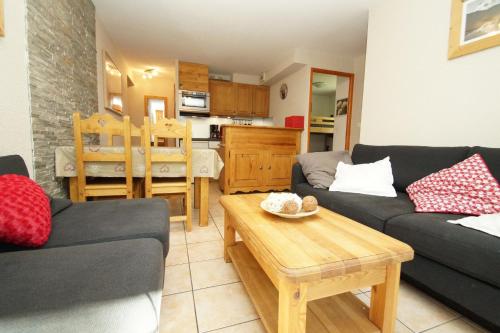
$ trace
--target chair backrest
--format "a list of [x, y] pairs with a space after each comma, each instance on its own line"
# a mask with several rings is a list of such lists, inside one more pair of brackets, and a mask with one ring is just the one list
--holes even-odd
[[[142, 131], [143, 133], [143, 137], [142, 141], [145, 149], [145, 161], [146, 171], [145, 176], [147, 181], [152, 178], [152, 163], [162, 162], [165, 163], [186, 163], [186, 177], [188, 180], [192, 179], [192, 147], [191, 126], [191, 122], [189, 119], [184, 125], [174, 119], [165, 118], [157, 120], [157, 122], [153, 124], [150, 122], [149, 117], [145, 117]], [[182, 144], [181, 151], [178, 153], [169, 154], [161, 153], [152, 153], [151, 146], [151, 139], [153, 136], [155, 143], [158, 138], [171, 139], [182, 139]]]
[[[132, 186], [132, 165], [131, 142], [131, 133], [130, 120], [129, 116], [124, 116], [122, 121], [117, 120], [108, 114], [94, 114], [87, 119], [81, 119], [80, 113], [73, 113], [73, 121], [75, 145], [75, 151], [77, 167], [77, 173], [79, 189], [83, 190], [86, 182], [85, 165], [86, 162], [123, 162], [125, 166], [126, 182]], [[108, 137], [119, 136], [123, 136], [124, 148], [122, 152], [116, 152], [84, 151], [84, 134], [95, 134], [99, 135], [104, 134]]]
[[[104, 145], [104, 143], [108, 146], [113, 146], [115, 143], [114, 137], [122, 137], [123, 139], [123, 135], [117, 135], [113, 134], [111, 135], [101, 135], [101, 145]], [[139, 140], [141, 137], [141, 129], [133, 124], [134, 123], [130, 122], [130, 127], [131, 137], [133, 138], [137, 137]], [[118, 145], [122, 145], [124, 144], [123, 140], [119, 141], [118, 140]], [[134, 143], [131, 140], [132, 144]]]

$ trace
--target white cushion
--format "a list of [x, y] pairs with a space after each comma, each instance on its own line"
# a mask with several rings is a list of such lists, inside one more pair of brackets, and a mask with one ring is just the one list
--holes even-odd
[[347, 192], [389, 197], [396, 197], [397, 195], [393, 185], [394, 180], [389, 156], [385, 158], [376, 162], [364, 164], [350, 165], [340, 162], [337, 167], [337, 171], [335, 175], [335, 179], [329, 189], [331, 191]]
[[471, 216], [456, 220], [448, 220], [447, 222], [455, 224], [459, 224], [463, 226], [484, 232], [497, 237], [500, 237], [500, 213], [495, 214], [487, 214], [479, 216]]

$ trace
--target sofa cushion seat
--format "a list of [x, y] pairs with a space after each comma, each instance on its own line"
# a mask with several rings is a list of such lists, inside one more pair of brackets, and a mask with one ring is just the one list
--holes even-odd
[[296, 193], [301, 196], [312, 195], [317, 198], [319, 205], [333, 211], [380, 231], [384, 230], [385, 221], [392, 217], [414, 212], [414, 205], [405, 193], [397, 192], [397, 198], [339, 192], [331, 192], [327, 190], [320, 189], [316, 189], [307, 183], [302, 183], [295, 186]]
[[167, 254], [169, 237], [169, 222], [168, 207], [166, 201], [162, 199], [139, 199], [135, 200], [110, 200], [76, 203], [65, 209], [52, 218], [52, 231], [48, 241], [43, 248], [47, 248], [104, 242], [118, 240], [144, 238], [155, 238], [162, 243], [165, 255]]
[[500, 238], [472, 229], [458, 225], [445, 222], [450, 219], [456, 220], [465, 216], [460, 215], [427, 213], [415, 213], [392, 218], [386, 224], [385, 233], [412, 246], [417, 254], [426, 257], [463, 273], [491, 284], [500, 287]]
[[161, 302], [164, 273], [162, 244], [156, 240], [149, 238], [68, 247], [4, 253], [0, 256], [0, 265], [2, 272], [0, 279], [0, 332], [37, 332], [41, 333], [58, 332], [156, 332]]

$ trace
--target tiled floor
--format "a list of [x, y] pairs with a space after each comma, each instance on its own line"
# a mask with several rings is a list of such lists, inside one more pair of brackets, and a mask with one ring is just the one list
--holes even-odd
[[[166, 262], [165, 286], [161, 312], [160, 333], [195, 333], [199, 332], [228, 333], [260, 333], [265, 331], [232, 264], [225, 263], [223, 259], [223, 210], [218, 201], [221, 194], [216, 183], [210, 183], [209, 226], [202, 228], [198, 226], [198, 220], [193, 221], [193, 232], [186, 233], [182, 224], [172, 224], [170, 237], [171, 245]], [[427, 332], [432, 333], [446, 333], [485, 332], [462, 316], [403, 281], [401, 283], [396, 332], [401, 333]], [[357, 297], [367, 304], [369, 303], [370, 289], [354, 291]], [[193, 214], [197, 218], [198, 211]]]

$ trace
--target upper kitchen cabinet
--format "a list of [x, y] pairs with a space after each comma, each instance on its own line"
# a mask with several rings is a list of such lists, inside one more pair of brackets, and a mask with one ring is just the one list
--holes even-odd
[[232, 82], [214, 80], [210, 80], [210, 116], [236, 116], [236, 109], [235, 105], [236, 95], [235, 87]]
[[252, 113], [254, 117], [260, 117], [264, 118], [269, 117], [269, 106], [270, 88], [267, 86], [253, 86], [253, 94]]
[[184, 62], [179, 62], [179, 89], [184, 90], [204, 92], [209, 92], [208, 66], [206, 65]]
[[236, 116], [252, 117], [254, 112], [253, 111], [253, 106], [254, 86], [247, 84], [242, 84], [236, 83], [238, 84], [234, 84], [236, 88]]
[[236, 83], [227, 81], [211, 80], [209, 82], [211, 103], [210, 115], [215, 116], [255, 117], [269, 117], [269, 87], [256, 85]]

